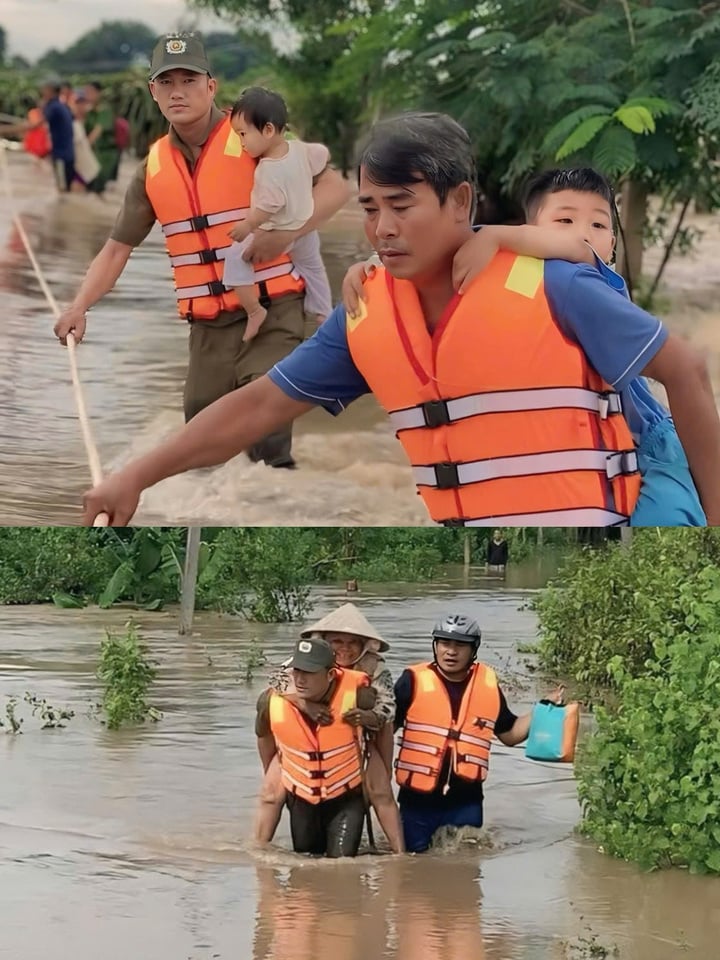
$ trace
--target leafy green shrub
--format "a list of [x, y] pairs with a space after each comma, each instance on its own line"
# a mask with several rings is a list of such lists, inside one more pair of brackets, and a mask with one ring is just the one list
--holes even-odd
[[638, 862], [645, 868], [682, 865], [697, 873], [720, 873], [720, 569], [707, 567], [681, 585], [673, 605], [678, 614], [684, 614], [684, 623], [676, 622], [673, 634], [658, 634], [652, 643], [652, 658], [645, 662], [643, 676], [636, 676], [638, 666], [620, 655], [613, 656], [608, 669], [618, 689], [618, 707], [597, 710], [597, 731], [580, 749], [576, 766], [579, 795], [584, 810], [581, 830], [613, 855]]
[[283, 622], [303, 619], [310, 609], [309, 593], [314, 579], [313, 564], [316, 555], [314, 531], [300, 528], [231, 528], [220, 534], [214, 544], [214, 553], [198, 582], [197, 598], [199, 606], [207, 606], [229, 612], [239, 612], [251, 620], [263, 622]]
[[74, 594], [86, 599], [100, 591], [112, 572], [113, 559], [104, 551], [95, 531], [90, 529], [55, 527], [28, 527], [20, 528], [0, 527], [0, 604], [25, 604], [51, 602], [55, 593]]
[[101, 642], [100, 659], [97, 675], [103, 686], [103, 708], [108, 729], [117, 729], [124, 723], [142, 723], [146, 718], [159, 719], [159, 712], [147, 704], [147, 697], [155, 675], [155, 670], [149, 659], [134, 624], [129, 621], [124, 636], [116, 637], [106, 630], [106, 638]]
[[586, 550], [571, 556], [556, 580], [543, 591], [532, 604], [538, 613], [541, 638], [539, 653], [542, 666], [550, 672], [571, 678], [595, 695], [614, 684], [608, 665], [615, 655], [621, 655], [627, 671], [636, 676], [644, 670], [646, 661], [654, 656], [652, 644], [662, 639], [669, 640], [686, 626], [687, 613], [680, 599], [682, 586], [704, 568], [720, 560], [720, 531], [712, 529], [674, 529], [667, 530], [636, 530], [629, 548], [613, 543], [599, 550]]
[[123, 537], [111, 528], [108, 532], [107, 550], [116, 563], [112, 574], [97, 597], [97, 604], [105, 609], [120, 600], [128, 600], [145, 609], [157, 609], [167, 602], [176, 602], [179, 598], [182, 575], [185, 530], [180, 528], [157, 528], [145, 527], [133, 531], [130, 538]]

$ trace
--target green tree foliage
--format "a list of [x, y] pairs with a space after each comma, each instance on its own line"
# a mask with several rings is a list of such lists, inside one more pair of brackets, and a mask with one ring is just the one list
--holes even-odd
[[611, 667], [616, 656], [621, 656], [625, 671], [631, 676], [642, 676], [648, 662], [655, 657], [658, 643], [671, 641], [674, 636], [694, 627], [693, 613], [687, 609], [686, 596], [682, 588], [695, 583], [708, 565], [720, 566], [720, 532], [712, 528], [683, 530], [673, 529], [636, 530], [630, 548], [610, 543], [605, 550], [587, 550], [571, 555], [555, 581], [542, 592], [536, 602], [541, 638], [539, 651], [542, 664], [548, 671], [573, 679], [596, 697], [617, 684]]
[[685, 866], [695, 873], [720, 873], [720, 636], [720, 569], [715, 566], [697, 570], [676, 584], [677, 594], [669, 601], [647, 589], [673, 621], [672, 631], [654, 631], [649, 643], [649, 656], [639, 677], [636, 666], [620, 653], [609, 661], [609, 672], [617, 688], [620, 707], [614, 710], [598, 709], [597, 730], [580, 751], [577, 764], [578, 785], [584, 816], [581, 830], [613, 855], [638, 862], [644, 867]]
[[84, 596], [98, 595], [112, 573], [114, 559], [103, 548], [95, 530], [57, 527], [22, 528], [0, 527], [0, 603], [11, 604], [44, 603], [51, 602], [55, 594], [62, 593]]
[[37, 66], [42, 69], [55, 71], [62, 75], [118, 73], [126, 69], [135, 63], [146, 64], [157, 38], [155, 32], [142, 22], [116, 20], [104, 22], [86, 33], [64, 51], [52, 49], [39, 60]]
[[396, 63], [408, 54], [400, 50], [401, 37], [407, 27], [406, 18], [417, 4], [410, 0], [399, 0], [391, 4], [378, 0], [345, 3], [329, 0], [311, 4], [287, 0], [196, 0], [194, 6], [208, 8], [243, 23], [262, 24], [276, 36], [285, 27], [283, 38], [276, 43], [277, 61], [274, 70], [254, 78], [275, 86], [288, 100], [292, 122], [302, 137], [326, 142], [342, 170], [347, 172], [353, 164], [356, 143], [364, 127], [379, 115], [385, 103], [412, 102], [408, 85], [409, 69], [402, 79]]

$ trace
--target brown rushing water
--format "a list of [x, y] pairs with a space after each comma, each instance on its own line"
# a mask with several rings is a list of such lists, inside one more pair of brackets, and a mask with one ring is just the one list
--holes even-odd
[[[249, 624], [237, 618], [200, 614], [193, 638], [178, 638], [174, 611], [137, 616], [160, 669], [152, 700], [165, 712], [162, 722], [111, 734], [85, 713], [99, 695], [94, 675], [103, 627], [121, 627], [128, 611], [68, 611], [48, 607], [0, 608], [0, 700], [29, 691], [78, 713], [65, 730], [43, 731], [24, 703], [25, 733], [16, 737], [0, 734], [0, 957], [55, 960], [229, 958], [235, 960], [555, 960], [592, 955], [567, 948], [595, 935], [601, 947], [618, 947], [620, 960], [672, 960], [686, 956], [706, 960], [716, 956], [720, 923], [719, 880], [693, 877], [678, 870], [649, 875], [605, 856], [574, 834], [579, 815], [571, 769], [527, 762], [521, 749], [497, 748], [487, 789], [486, 824], [480, 845], [467, 844], [415, 857], [364, 854], [353, 861], [316, 861], [292, 855], [285, 821], [271, 850], [257, 852], [248, 841], [259, 777], [252, 722], [262, 676], [249, 686], [242, 680], [242, 659], [252, 639], [261, 641], [275, 664], [286, 653], [297, 627]], [[551, 560], [512, 568], [506, 585], [473, 572], [469, 581], [364, 588], [358, 601], [392, 646], [389, 663], [393, 673], [426, 654], [431, 626], [441, 613], [460, 608], [478, 617], [485, 631], [481, 657], [498, 669], [514, 709], [526, 709], [537, 693], [516, 646], [533, 641], [537, 624], [526, 603], [552, 570]], [[346, 597], [331, 588], [316, 594], [315, 616]]]
[[[147, 493], [136, 522], [274, 525], [418, 525], [430, 522], [415, 493], [403, 453], [379, 408], [371, 398], [363, 398], [338, 420], [315, 410], [296, 425], [295, 453], [302, 469], [294, 472], [273, 470], [240, 457], [218, 469], [170, 479]], [[76, 414], [66, 353], [52, 335], [53, 321], [3, 197], [0, 203], [0, 290], [5, 306], [0, 338], [0, 398], [4, 407], [0, 435], [0, 524], [77, 523], [82, 492], [89, 486], [89, 472]], [[78, 352], [80, 376], [99, 454], [105, 472], [154, 445], [181, 425], [182, 391], [187, 353], [187, 326], [174, 315], [172, 283], [161, 235], [158, 229], [135, 251], [116, 289], [89, 315], [88, 336]], [[15, 152], [9, 157], [15, 204], [54, 295], [61, 304], [71, 298], [87, 266], [108, 236], [122, 191], [117, 190], [105, 203], [92, 196], [57, 197], [46, 168]], [[323, 237], [324, 255], [336, 294], [347, 265], [365, 256], [364, 237], [352, 213], [331, 226]]]

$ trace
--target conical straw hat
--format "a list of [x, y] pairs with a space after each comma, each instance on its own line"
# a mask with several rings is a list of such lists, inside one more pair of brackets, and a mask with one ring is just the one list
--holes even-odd
[[334, 610], [319, 621], [303, 629], [300, 637], [306, 637], [313, 633], [333, 632], [353, 634], [366, 639], [372, 639], [379, 642], [379, 652], [385, 652], [389, 650], [389, 645], [379, 634], [362, 613], [353, 603], [347, 602]]

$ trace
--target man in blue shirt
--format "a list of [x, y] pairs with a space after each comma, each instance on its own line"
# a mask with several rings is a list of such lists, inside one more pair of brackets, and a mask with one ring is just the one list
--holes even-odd
[[51, 155], [58, 188], [61, 192], [69, 192], [75, 177], [73, 127], [73, 115], [68, 105], [59, 99], [61, 85], [49, 81], [42, 88], [43, 114], [49, 130], [51, 145]]
[[[376, 125], [360, 164], [360, 201], [366, 213], [365, 231], [391, 277], [409, 280], [415, 286], [431, 338], [455, 295], [452, 274], [453, 257], [473, 235], [474, 171], [472, 147], [465, 131], [448, 116], [430, 114], [412, 114]], [[170, 440], [122, 469], [85, 495], [85, 523], [91, 523], [100, 512], [108, 513], [111, 524], [124, 525], [134, 514], [142, 491], [167, 477], [191, 469], [223, 463], [251, 445], [256, 439], [319, 405], [335, 415], [370, 388], [349, 351], [346, 311], [339, 306], [313, 336], [262, 378], [212, 404]], [[545, 267], [544, 290], [551, 313], [566, 339], [580, 346], [590, 366], [619, 393], [639, 374], [652, 377], [665, 385], [675, 422], [705, 508], [708, 524], [720, 524], [720, 423], [704, 359], [654, 317], [618, 296], [592, 266], [550, 260]]]

